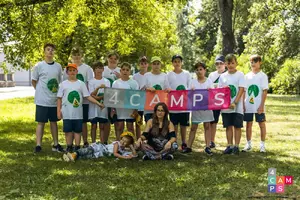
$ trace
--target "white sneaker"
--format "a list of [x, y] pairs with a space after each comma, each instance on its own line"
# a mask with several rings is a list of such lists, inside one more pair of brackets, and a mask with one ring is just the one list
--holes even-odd
[[245, 148], [241, 151], [244, 152], [248, 152], [252, 150], [252, 146], [250, 142], [249, 144], [247, 141]]
[[266, 153], [265, 145], [260, 145], [260, 152], [265, 153]]

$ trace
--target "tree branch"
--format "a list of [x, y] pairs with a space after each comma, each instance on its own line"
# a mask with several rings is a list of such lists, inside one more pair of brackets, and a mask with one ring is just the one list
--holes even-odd
[[48, 2], [51, 2], [51, 0], [21, 0], [17, 1], [14, 3], [11, 2], [3, 3], [0, 4], [0, 7], [11, 6], [27, 6], [35, 4], [40, 4]]

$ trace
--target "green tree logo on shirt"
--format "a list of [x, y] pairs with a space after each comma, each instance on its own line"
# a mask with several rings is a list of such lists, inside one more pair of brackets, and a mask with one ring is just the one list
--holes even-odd
[[186, 90], [185, 86], [184, 85], [181, 85], [177, 86], [176, 90]]
[[158, 84], [157, 84], [152, 87], [156, 89], [154, 90], [162, 90], [162, 87]]
[[110, 78], [106, 78], [110, 81], [110, 86], [112, 86], [112, 85], [114, 81], [114, 80]]
[[[100, 93], [96, 95], [99, 97], [103, 97], [104, 96], [104, 93]], [[100, 100], [98, 100], [98, 102], [103, 103], [103, 98]]]
[[50, 79], [47, 84], [47, 88], [53, 93], [57, 93], [58, 89], [58, 81], [54, 78], [52, 79]]
[[250, 85], [248, 89], [248, 96], [251, 96], [252, 94], [256, 97], [257, 97], [259, 93], [259, 89], [257, 85]]
[[83, 82], [84, 82], [84, 78], [83, 75], [78, 73], [76, 76], [77, 79]]
[[237, 94], [237, 90], [235, 86], [233, 85], [229, 85], [231, 93], [231, 98], [234, 98]]
[[80, 103], [80, 96], [78, 92], [74, 90], [75, 91], [71, 91], [68, 95], [68, 99], [69, 103], [71, 103], [73, 106], [74, 107], [76, 108], [79, 107]]

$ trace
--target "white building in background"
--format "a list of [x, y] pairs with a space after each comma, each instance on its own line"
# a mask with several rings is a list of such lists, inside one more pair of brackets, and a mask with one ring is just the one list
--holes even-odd
[[[0, 87], [5, 87], [24, 86], [31, 86], [31, 70], [22, 70], [24, 69], [18, 70], [14, 70], [11, 64], [7, 63], [6, 64], [6, 65], [8, 69], [8, 73], [6, 75], [1, 67], [0, 68]], [[5, 55], [0, 47], [0, 65], [1, 66], [5, 59]]]

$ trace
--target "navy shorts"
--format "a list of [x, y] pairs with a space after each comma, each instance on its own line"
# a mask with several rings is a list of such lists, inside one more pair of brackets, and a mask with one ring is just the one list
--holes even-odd
[[218, 123], [219, 122], [220, 110], [213, 110], [214, 121], [210, 122], [211, 124]]
[[36, 122], [47, 123], [48, 121], [52, 122], [56, 122], [59, 121], [57, 117], [57, 107], [48, 107], [36, 105], [36, 109], [35, 120]]
[[252, 122], [253, 120], [254, 114], [255, 114], [256, 123], [257, 122], [265, 122], [266, 120], [265, 113], [258, 114], [258, 113], [244, 113], [244, 121], [248, 122]]
[[89, 110], [89, 104], [85, 104], [81, 105], [83, 106], [83, 123], [85, 123], [89, 122], [88, 116]]
[[144, 115], [145, 122], [148, 123], [146, 122], [150, 119], [152, 119], [153, 115], [153, 113], [148, 113]]
[[67, 119], [63, 120], [63, 132], [68, 133], [68, 132], [81, 133], [82, 131], [82, 126], [83, 120], [79, 119]]
[[239, 113], [222, 113], [223, 125], [224, 128], [226, 128], [230, 126], [234, 126], [236, 128], [242, 128], [243, 126], [243, 115]]
[[175, 126], [179, 124], [182, 126], [187, 126], [191, 125], [189, 123], [190, 113], [170, 113], [169, 116], [170, 116], [170, 120], [174, 125]]
[[96, 117], [97, 118], [94, 118], [90, 120], [91, 124], [104, 123], [108, 123], [108, 119]]
[[125, 122], [125, 121], [130, 123], [134, 123], [135, 121], [135, 119], [117, 119], [117, 122]]
[[145, 111], [138, 111], [139, 116], [140, 114], [141, 120], [143, 120], [144, 112]]
[[113, 123], [117, 122], [117, 115], [115, 114], [112, 118], [110, 114], [112, 109], [112, 108], [109, 107], [107, 108], [108, 112], [108, 119], [111, 124], [115, 124]]

